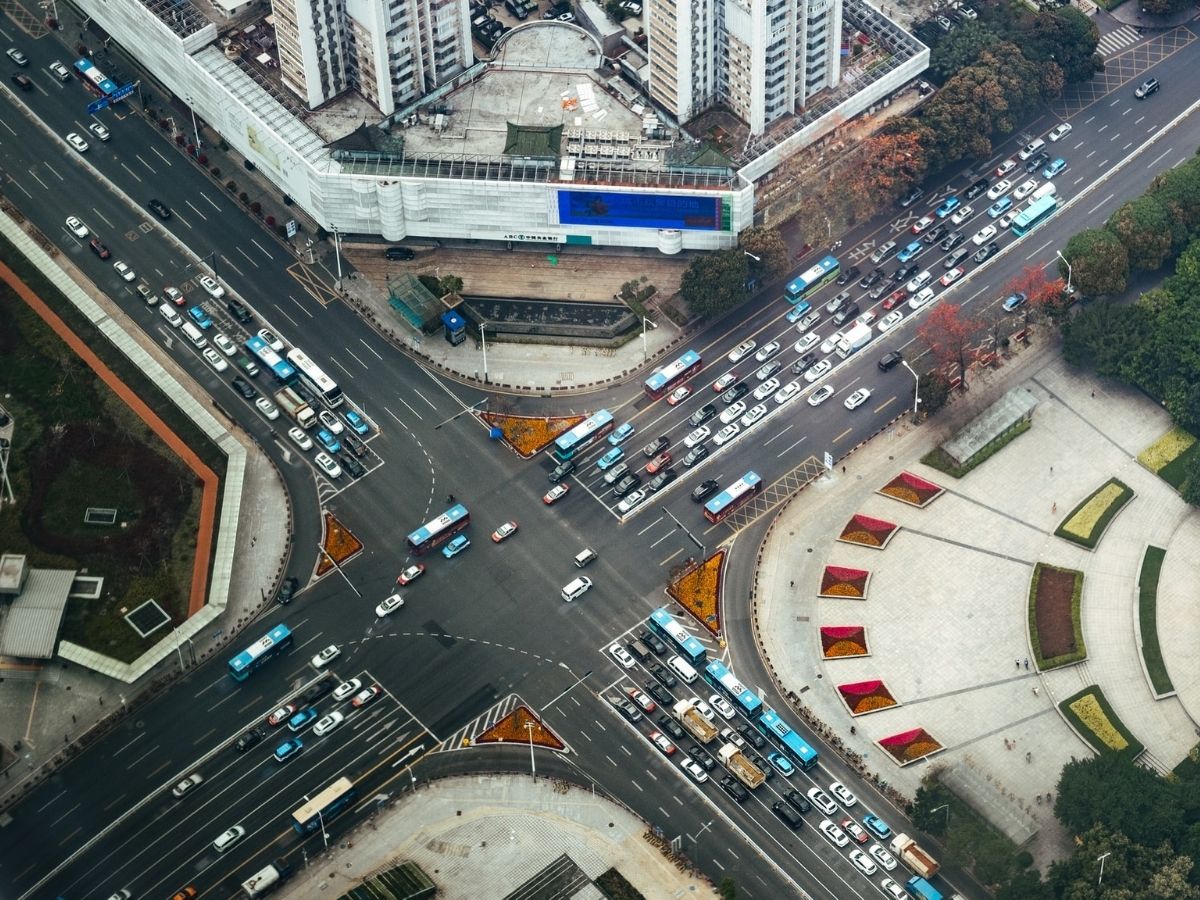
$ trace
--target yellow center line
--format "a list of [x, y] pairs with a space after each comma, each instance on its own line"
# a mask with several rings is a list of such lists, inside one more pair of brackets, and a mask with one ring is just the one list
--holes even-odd
[[848, 428], [831, 441], [835, 444], [839, 442], [853, 431], [853, 428]]
[[885, 401], [874, 409], [874, 413], [878, 413], [885, 409], [891, 404], [897, 400], [897, 398], [895, 395]]

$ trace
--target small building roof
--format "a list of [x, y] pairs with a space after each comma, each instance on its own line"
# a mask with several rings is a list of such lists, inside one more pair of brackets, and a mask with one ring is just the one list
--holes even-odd
[[989, 443], [1019, 421], [1030, 417], [1039, 400], [1028, 388], [1019, 387], [1010, 390], [970, 422], [949, 440], [942, 445], [942, 449], [959, 465], [963, 465]]
[[0, 656], [26, 658], [49, 659], [54, 653], [65, 608], [76, 574], [75, 570], [30, 569], [21, 593], [12, 602], [0, 632]]

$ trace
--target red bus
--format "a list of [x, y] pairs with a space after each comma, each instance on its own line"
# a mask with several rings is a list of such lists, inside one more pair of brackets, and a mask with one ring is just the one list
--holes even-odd
[[688, 350], [681, 357], [665, 366], [647, 378], [643, 385], [646, 393], [651, 399], [659, 399], [699, 370], [702, 366], [701, 356], [695, 350]]

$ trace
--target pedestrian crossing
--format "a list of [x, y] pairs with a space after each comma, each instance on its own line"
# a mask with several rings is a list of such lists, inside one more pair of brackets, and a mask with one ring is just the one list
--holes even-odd
[[1100, 36], [1097, 52], [1102, 56], [1109, 56], [1141, 40], [1141, 36], [1133, 26], [1126, 25]]

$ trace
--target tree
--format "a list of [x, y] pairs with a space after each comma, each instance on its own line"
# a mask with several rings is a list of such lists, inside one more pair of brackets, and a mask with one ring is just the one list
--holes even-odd
[[[1200, 506], [1200, 453], [1194, 453], [1187, 461], [1184, 478], [1180, 493], [1183, 500], [1192, 505]], [[1188, 841], [1195, 847], [1195, 840]], [[1193, 830], [1199, 826], [1193, 825]]]
[[1126, 834], [1131, 841], [1147, 846], [1156, 846], [1181, 832], [1182, 810], [1178, 786], [1137, 765], [1124, 754], [1109, 753], [1100, 756], [1068, 763], [1061, 772], [1053, 811], [1063, 824], [1077, 833], [1083, 833], [1098, 825]]
[[928, 168], [928, 147], [932, 142], [932, 136], [924, 125], [912, 119], [904, 119], [899, 127], [885, 127], [862, 143], [859, 163], [849, 170], [839, 186], [852, 198], [852, 205], [858, 217], [867, 217], [877, 211], [881, 204], [897, 199], [919, 182]]
[[1183, 251], [1189, 242], [1200, 236], [1200, 157], [1194, 157], [1182, 165], [1159, 174], [1149, 188], [1167, 211], [1172, 224], [1175, 252]]
[[1092, 302], [1078, 315], [1067, 320], [1062, 327], [1063, 357], [1068, 364], [1079, 369], [1092, 370], [1105, 377], [1123, 377], [1139, 346], [1151, 333], [1153, 321], [1146, 311], [1136, 307], [1122, 306], [1104, 301]]
[[949, 381], [942, 373], [936, 370], [932, 370], [918, 377], [918, 389], [921, 402], [920, 409], [928, 416], [934, 415], [944, 407], [949, 398], [951, 389]]
[[750, 260], [750, 270], [755, 274], [760, 274], [770, 278], [781, 276], [790, 269], [790, 261], [788, 248], [778, 228], [761, 226], [754, 226], [742, 232], [740, 236], [741, 249], [758, 257], [759, 261]]
[[1082, 293], [1090, 297], [1103, 297], [1122, 293], [1127, 287], [1129, 272], [1128, 250], [1116, 235], [1104, 228], [1086, 230], [1073, 235], [1061, 253], [1071, 267], [1072, 282]]
[[976, 354], [972, 344], [975, 334], [981, 329], [981, 323], [968, 319], [958, 304], [942, 303], [933, 309], [918, 330], [918, 335], [941, 365], [954, 367], [963, 386], [967, 385], [967, 369]]
[[1117, 236], [1126, 247], [1130, 267], [1153, 272], [1160, 268], [1165, 260], [1172, 254], [1173, 240], [1167, 211], [1152, 193], [1146, 193], [1124, 204], [1113, 213], [1105, 227]]
[[1164, 281], [1163, 288], [1176, 298], [1200, 298], [1200, 241], [1196, 241], [1187, 246], [1176, 260], [1174, 275]]
[[683, 274], [680, 285], [680, 292], [693, 314], [706, 317], [715, 317], [735, 307], [746, 299], [746, 284], [749, 260], [739, 248], [697, 257]]
[[1142, 5], [1144, 11], [1152, 15], [1169, 15], [1175, 13], [1184, 9], [1191, 5], [1191, 0], [1143, 0]]
[[1075, 8], [1069, 7], [1042, 11], [1033, 17], [1032, 26], [1026, 33], [1027, 38], [1021, 45], [1026, 55], [1042, 63], [1052, 62], [1060, 68], [1067, 83], [1072, 83], [1090, 80], [1096, 72], [1103, 70], [1103, 61], [1096, 53], [1099, 41], [1098, 27], [1094, 21]]
[[439, 296], [444, 296], [451, 293], [460, 293], [464, 285], [462, 277], [452, 275], [448, 275], [440, 278], [438, 283], [440, 292]]
[[976, 63], [986, 48], [1000, 41], [1000, 34], [988, 23], [978, 20], [964, 23], [941, 39], [931, 51], [929, 69], [938, 80], [945, 81], [960, 71]]
[[1050, 885], [1041, 881], [1040, 874], [1036, 869], [1020, 873], [1000, 888], [996, 895], [997, 900], [1054, 900], [1055, 895]]
[[736, 885], [732, 878], [727, 876], [723, 879], [718, 887], [718, 892], [722, 900], [736, 900], [737, 894]]
[[1022, 271], [1005, 285], [1005, 290], [1011, 293], [1021, 292], [1028, 298], [1024, 308], [1024, 323], [1027, 329], [1030, 320], [1041, 314], [1053, 318], [1058, 318], [1065, 309], [1065, 282], [1061, 279], [1048, 280], [1044, 268], [1036, 265], [1026, 265]]

